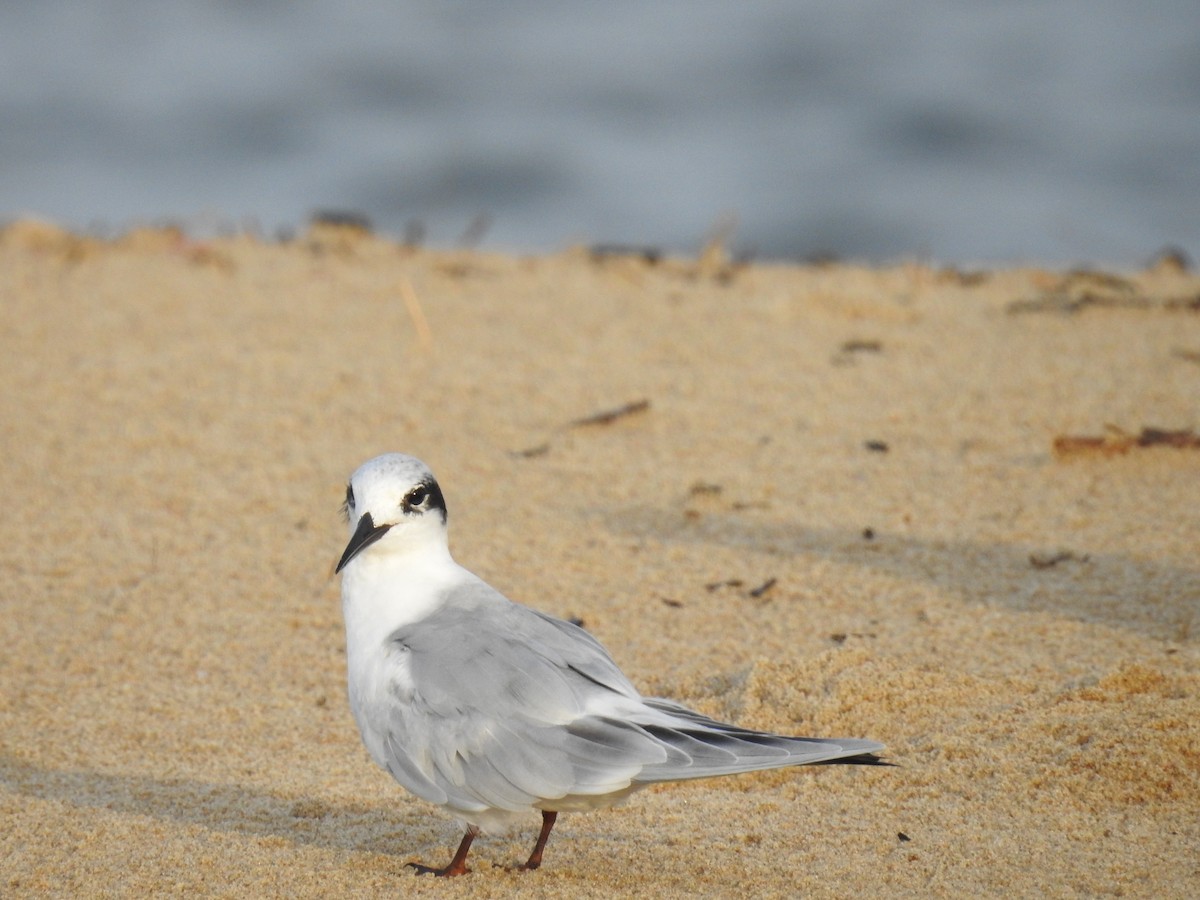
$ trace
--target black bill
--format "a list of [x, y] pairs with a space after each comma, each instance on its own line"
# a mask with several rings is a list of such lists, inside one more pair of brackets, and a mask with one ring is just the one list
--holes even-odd
[[392, 526], [388, 524], [376, 526], [370, 513], [366, 513], [361, 517], [354, 533], [351, 537], [345, 550], [335, 569], [335, 574], [339, 573], [357, 554], [384, 536]]

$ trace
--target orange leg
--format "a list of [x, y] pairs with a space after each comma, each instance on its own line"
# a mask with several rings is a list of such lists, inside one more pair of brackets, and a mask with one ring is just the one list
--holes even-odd
[[444, 868], [439, 869], [412, 862], [405, 864], [414, 868], [419, 875], [430, 874], [441, 877], [448, 877], [462, 875], [471, 871], [466, 865], [466, 859], [473, 841], [479, 830], [476, 826], [469, 826], [450, 864]]

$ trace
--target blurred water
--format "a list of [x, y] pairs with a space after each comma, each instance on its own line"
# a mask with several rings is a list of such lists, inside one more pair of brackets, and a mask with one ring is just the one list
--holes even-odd
[[732, 245], [760, 257], [799, 258], [827, 252], [876, 262], [909, 255], [956, 262], [1139, 263], [1168, 243], [1200, 254], [1200, 3], [1186, 0], [1133, 4], [1116, 0], [913, 1], [845, 3], [518, 0], [446, 3], [291, 0], [109, 0], [0, 2], [0, 217], [32, 212], [79, 228], [179, 220], [198, 230], [253, 221], [265, 230], [302, 225], [314, 209], [355, 209], [394, 235], [418, 221], [433, 244], [453, 244], [479, 214], [491, 216], [483, 245], [523, 251], [552, 250], [574, 242], [623, 242], [693, 253], [718, 223], [737, 219]]

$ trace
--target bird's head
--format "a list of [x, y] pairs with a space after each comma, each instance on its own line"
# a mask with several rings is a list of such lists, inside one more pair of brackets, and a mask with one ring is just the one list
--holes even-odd
[[447, 512], [443, 494], [431, 470], [420, 459], [392, 452], [372, 459], [356, 469], [347, 486], [343, 512], [350, 529], [349, 541], [335, 569], [338, 574], [356, 558], [369, 551], [373, 555], [409, 551], [432, 547], [444, 550], [447, 543], [446, 530]]

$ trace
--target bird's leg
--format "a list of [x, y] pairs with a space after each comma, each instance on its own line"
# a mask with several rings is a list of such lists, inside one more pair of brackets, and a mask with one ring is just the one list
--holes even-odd
[[418, 875], [431, 874], [441, 877], [448, 877], [462, 875], [471, 871], [466, 865], [466, 859], [471, 845], [479, 830], [477, 826], [470, 825], [449, 865], [444, 868], [440, 869], [411, 862], [405, 865], [413, 867]]
[[543, 822], [540, 832], [530, 856], [527, 861], [520, 869], [524, 871], [537, 869], [541, 865], [543, 853], [551, 831], [556, 821], [557, 811], [542, 811]]

